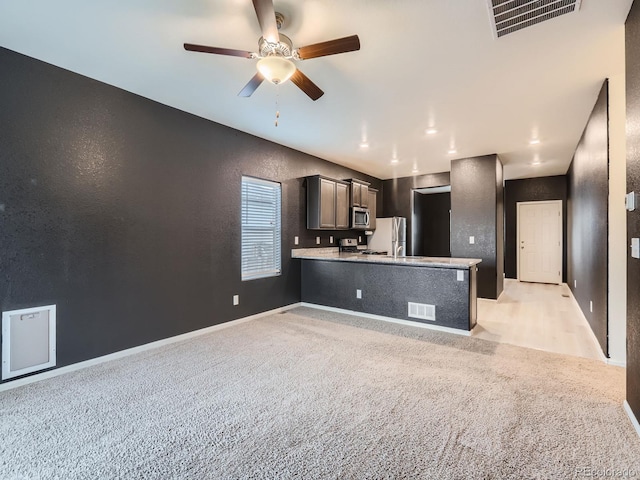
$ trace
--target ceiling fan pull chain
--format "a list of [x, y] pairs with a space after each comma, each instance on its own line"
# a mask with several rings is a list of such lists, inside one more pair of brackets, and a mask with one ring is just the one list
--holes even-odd
[[275, 127], [278, 127], [278, 120], [280, 116], [280, 113], [278, 107], [278, 102], [279, 92], [280, 91], [276, 90], [276, 112], [275, 123]]

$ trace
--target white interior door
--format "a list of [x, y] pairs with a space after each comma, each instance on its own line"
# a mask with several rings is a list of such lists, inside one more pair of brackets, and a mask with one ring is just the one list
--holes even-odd
[[518, 238], [518, 277], [519, 281], [546, 283], [562, 283], [562, 201], [545, 201], [543, 202], [519, 202], [517, 206]]

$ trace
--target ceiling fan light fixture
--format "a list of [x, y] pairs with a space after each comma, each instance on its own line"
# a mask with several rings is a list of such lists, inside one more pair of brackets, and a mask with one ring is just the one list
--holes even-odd
[[296, 70], [296, 67], [292, 61], [280, 56], [271, 55], [273, 56], [268, 56], [258, 61], [257, 68], [260, 73], [266, 79], [272, 83], [277, 85], [285, 82], [290, 79]]

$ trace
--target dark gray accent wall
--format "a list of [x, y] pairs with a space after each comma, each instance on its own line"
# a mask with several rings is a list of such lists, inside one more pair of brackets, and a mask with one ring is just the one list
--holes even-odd
[[[640, 60], [640, 2], [635, 1], [632, 6], [626, 23], [626, 96], [627, 134], [626, 142], [627, 148], [627, 191], [640, 192], [640, 127]], [[627, 363], [626, 373], [627, 377], [626, 392], [627, 401], [635, 415], [636, 419], [640, 420], [640, 260], [629, 257], [627, 263]], [[631, 245], [631, 238], [640, 238], [640, 210], [627, 213], [627, 245]]]
[[[483, 298], [497, 299], [503, 290], [504, 261], [503, 246], [503, 188], [502, 163], [496, 154], [451, 161], [451, 208], [452, 212], [451, 225], [451, 257], [482, 258], [478, 273], [478, 296]], [[475, 237], [475, 244], [469, 244], [470, 235]]]
[[[575, 153], [567, 174], [567, 213], [568, 217], [567, 252], [568, 265], [567, 280], [580, 307], [591, 327], [604, 353], [608, 356], [608, 164], [609, 160], [608, 137], [608, 83], [605, 80]], [[591, 312], [590, 301], [593, 307]]]
[[422, 194], [414, 191], [414, 208], [416, 228], [414, 237], [416, 241], [414, 248], [414, 255], [438, 257], [450, 257], [450, 222], [451, 196], [450, 192], [446, 192], [434, 194]]
[[413, 236], [412, 213], [413, 189], [434, 187], [450, 185], [450, 172], [442, 172], [444, 173], [431, 174], [385, 180], [382, 182], [383, 186], [383, 197], [382, 210], [378, 210], [378, 217], [385, 217], [400, 216], [407, 218], [407, 252], [413, 256], [412, 234]]
[[517, 278], [517, 202], [562, 200], [563, 224], [563, 281], [567, 282], [567, 213], [566, 209], [567, 201], [567, 179], [565, 175], [554, 176], [505, 181], [505, 277], [510, 278]]
[[[2, 311], [51, 304], [57, 304], [57, 347], [58, 367], [268, 310], [300, 301], [300, 267], [289, 260], [294, 236], [300, 236], [300, 246], [314, 246], [317, 235], [327, 247], [330, 234], [338, 238], [350, 232], [322, 232], [305, 230], [306, 200], [302, 177], [319, 174], [335, 178], [362, 178], [380, 190], [380, 180], [160, 104], [5, 49], [0, 49], [0, 300]], [[282, 182], [283, 270], [279, 277], [242, 282], [240, 268], [240, 186], [242, 174]], [[240, 306], [232, 306], [232, 295], [240, 294]]]

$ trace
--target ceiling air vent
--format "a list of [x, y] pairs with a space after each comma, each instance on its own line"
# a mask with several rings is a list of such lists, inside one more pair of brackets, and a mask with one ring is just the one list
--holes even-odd
[[487, 0], [490, 11], [493, 27], [494, 34], [498, 38], [514, 32], [562, 15], [579, 11], [582, 0]]

